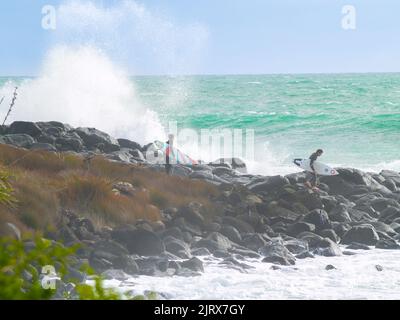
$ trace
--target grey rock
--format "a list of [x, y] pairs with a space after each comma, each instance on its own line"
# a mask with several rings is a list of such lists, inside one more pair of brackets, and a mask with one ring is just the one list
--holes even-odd
[[295, 256], [293, 256], [290, 252], [282, 243], [278, 242], [273, 242], [271, 243], [266, 245], [259, 250], [261, 255], [264, 256], [263, 262], [267, 262], [282, 265], [294, 265], [296, 260]]
[[8, 134], [24, 134], [28, 135], [32, 137], [36, 137], [43, 133], [41, 129], [40, 129], [38, 125], [32, 122], [16, 121], [11, 124], [8, 130]]
[[131, 254], [136, 254], [144, 256], [153, 256], [158, 255], [165, 251], [165, 247], [158, 235], [153, 232], [143, 229], [135, 229], [123, 228], [119, 229], [113, 230], [112, 235], [113, 239], [119, 242], [125, 246]]
[[372, 225], [368, 224], [362, 224], [364, 225], [355, 226], [350, 229], [343, 237], [341, 242], [344, 244], [349, 244], [353, 242], [356, 242], [368, 245], [374, 245], [378, 242], [379, 238], [379, 237], [375, 229]]
[[30, 136], [26, 134], [10, 134], [8, 135], [0, 136], [0, 143], [11, 145], [17, 147], [26, 148], [30, 148], [35, 142], [35, 140]]

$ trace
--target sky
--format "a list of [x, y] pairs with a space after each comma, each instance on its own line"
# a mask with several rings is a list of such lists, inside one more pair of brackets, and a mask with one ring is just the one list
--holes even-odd
[[[218, 0], [127, 0], [136, 7], [130, 11], [121, 6], [122, 1], [108, 0], [99, 1], [73, 0], [79, 4], [90, 5], [94, 8], [100, 8], [104, 14], [99, 15], [87, 22], [87, 17], [71, 9], [69, 0], [10, 0], [0, 2], [0, 76], [37, 75], [48, 51], [61, 43], [72, 45], [89, 43], [99, 47], [131, 74], [259, 74], [282, 73], [400, 72], [400, 42], [398, 37], [400, 29], [400, 1], [396, 0]], [[60, 4], [67, 5], [68, 10], [63, 10], [65, 16], [57, 17], [57, 30], [44, 30], [41, 25], [43, 5], [52, 5], [58, 8]], [[356, 10], [355, 29], [344, 30], [342, 26], [342, 7], [351, 4]], [[108, 12], [114, 16], [107, 19]]]

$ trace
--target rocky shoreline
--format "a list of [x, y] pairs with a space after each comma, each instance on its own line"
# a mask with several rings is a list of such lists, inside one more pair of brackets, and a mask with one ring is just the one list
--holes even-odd
[[[98, 272], [109, 278], [117, 277], [119, 273], [154, 276], [197, 276], [204, 272], [204, 264], [198, 257], [212, 255], [219, 258], [224, 266], [244, 272], [252, 267], [245, 262], [246, 258], [253, 258], [274, 265], [295, 265], [297, 259], [309, 259], [318, 256], [335, 256], [356, 254], [355, 250], [368, 250], [372, 247], [391, 250], [400, 248], [400, 173], [391, 171], [383, 171], [379, 174], [348, 168], [338, 168], [340, 175], [332, 177], [321, 177], [320, 193], [310, 193], [302, 186], [306, 175], [302, 172], [285, 176], [258, 176], [245, 173], [245, 164], [238, 159], [191, 166], [174, 165], [173, 175], [206, 181], [213, 184], [221, 191], [219, 196], [209, 200], [221, 208], [222, 214], [207, 218], [202, 204], [194, 202], [178, 208], [171, 207], [162, 211], [162, 219], [157, 222], [139, 221], [135, 224], [97, 230], [89, 219], [80, 217], [70, 210], [64, 210], [57, 231], [45, 235], [50, 239], [61, 242], [67, 246], [78, 243], [82, 245], [76, 254], [77, 265], [87, 262]], [[126, 139], [116, 139], [98, 130], [89, 128], [76, 128], [57, 122], [16, 122], [0, 128], [0, 143], [33, 150], [45, 150], [51, 152], [68, 152], [88, 157], [99, 153], [111, 161], [143, 165], [157, 171], [164, 171], [164, 167], [150, 164], [146, 161], [145, 154], [147, 147]], [[114, 183], [113, 191], [128, 195], [135, 189], [132, 185], [123, 181]], [[72, 273], [84, 280], [84, 275], [74, 268]], [[347, 245], [343, 251], [339, 245]]]

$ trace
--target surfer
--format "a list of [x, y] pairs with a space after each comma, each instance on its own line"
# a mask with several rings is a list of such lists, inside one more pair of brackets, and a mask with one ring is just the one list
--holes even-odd
[[307, 176], [306, 186], [310, 188], [311, 189], [317, 189], [318, 183], [318, 175], [314, 167], [314, 163], [317, 159], [319, 157], [323, 154], [323, 150], [321, 149], [319, 149], [315, 152], [309, 157], [310, 161], [310, 166], [312, 170], [312, 172], [308, 173]]
[[165, 167], [167, 175], [170, 175], [172, 167], [170, 159], [174, 152], [173, 148], [174, 140], [174, 135], [172, 134], [171, 133], [168, 137], [168, 141], [166, 142], [167, 146], [165, 156], [166, 154], [166, 158]]

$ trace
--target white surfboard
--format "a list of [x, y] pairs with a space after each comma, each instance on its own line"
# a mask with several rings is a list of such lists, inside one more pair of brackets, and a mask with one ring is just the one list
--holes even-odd
[[[336, 169], [332, 168], [329, 166], [317, 161], [315, 161], [313, 165], [317, 174], [319, 175], [328, 176], [334, 176], [339, 175], [339, 173]], [[312, 170], [310, 166], [310, 159], [294, 159], [294, 164], [303, 169], [307, 171], [312, 172]]]

